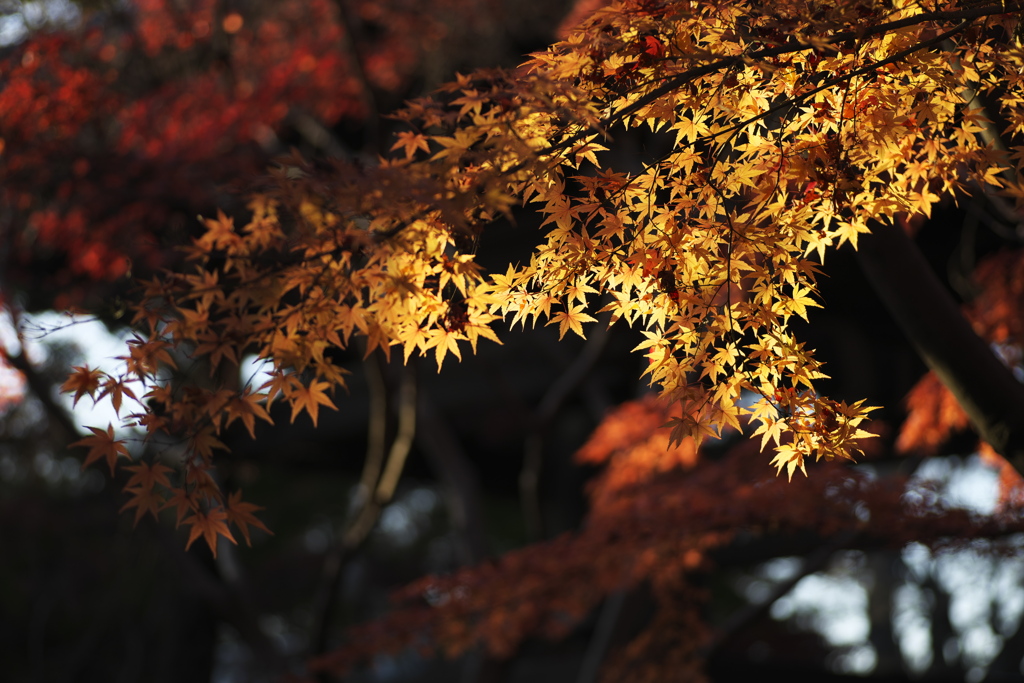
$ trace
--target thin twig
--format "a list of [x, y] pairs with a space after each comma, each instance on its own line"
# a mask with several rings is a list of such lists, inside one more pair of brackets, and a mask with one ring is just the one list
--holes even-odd
[[[947, 39], [961, 31], [975, 19], [991, 15], [1012, 13], [1024, 8], [1024, 2], [994, 4], [965, 10], [928, 12], [875, 26], [864, 27], [855, 31], [840, 32], [826, 37], [829, 47], [855, 41], [929, 21], [944, 21], [963, 20], [960, 24], [951, 31], [907, 49], [897, 55], [900, 59], [919, 50]], [[757, 61], [790, 53], [814, 49], [813, 44], [802, 44], [777, 46], [739, 55], [723, 58], [708, 64], [693, 68], [669, 78], [664, 83], [604, 120], [601, 127], [606, 130], [614, 124], [635, 113], [664, 95], [703, 76], [750, 61]], [[580, 140], [593, 131], [588, 129], [559, 143], [547, 151], [562, 149]], [[876, 64], [868, 65], [876, 68], [891, 61], [885, 60]], [[856, 73], [851, 72], [842, 78], [856, 77]]]

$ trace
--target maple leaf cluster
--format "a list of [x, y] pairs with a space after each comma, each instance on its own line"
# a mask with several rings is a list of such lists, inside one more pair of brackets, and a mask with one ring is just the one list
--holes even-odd
[[[176, 484], [168, 477], [178, 470], [158, 461], [144, 462], [123, 467], [132, 474], [124, 484], [124, 491], [131, 497], [121, 508], [122, 512], [134, 509], [136, 526], [147, 513], [155, 519], [162, 510], [174, 508], [176, 515], [177, 526], [190, 525], [190, 533], [186, 548], [201, 536], [216, 557], [218, 536], [222, 536], [232, 543], [236, 543], [230, 524], [251, 544], [250, 525], [270, 534], [269, 529], [253, 514], [262, 508], [241, 500], [241, 491], [235, 491], [225, 498], [209, 471], [212, 449], [222, 445], [208, 428], [191, 435], [190, 447], [199, 455], [199, 460], [186, 465], [182, 482]], [[62, 387], [64, 391], [75, 394], [75, 403], [87, 394], [95, 401], [108, 397], [119, 414], [125, 397], [138, 404], [139, 400], [133, 391], [123, 380], [101, 371], [78, 366]], [[132, 459], [125, 439], [116, 438], [112, 424], [105, 429], [90, 427], [92, 434], [70, 445], [88, 448], [83, 468], [94, 462], [105, 462], [113, 478], [122, 458]], [[261, 404], [236, 400], [230, 405], [221, 407], [228, 412], [228, 423], [240, 418], [251, 431], [255, 415], [270, 420]], [[157, 359], [124, 358], [128, 365], [141, 372], [140, 366], [155, 374], [159, 361], [172, 362], [165, 352]], [[179, 416], [187, 411], [177, 410]]]
[[[221, 429], [240, 419], [252, 434], [256, 419], [269, 421], [268, 404], [279, 398], [314, 420], [346, 378], [328, 350], [362, 344], [363, 350], [434, 356], [437, 364], [484, 339], [499, 340], [491, 325], [501, 317], [524, 326], [541, 321], [580, 336], [599, 310], [640, 331], [649, 380], [673, 409], [670, 444], [718, 435], [748, 416], [763, 445], [775, 448], [773, 465], [791, 475], [809, 459], [853, 457], [870, 407], [832, 401], [815, 390], [823, 369], [789, 326], [816, 305], [816, 280], [828, 250], [856, 241], [875, 222], [928, 214], [941, 195], [956, 198], [983, 187], [1019, 201], [1024, 191], [1002, 172], [1021, 163], [1023, 146], [1006, 151], [990, 142], [988, 120], [964, 93], [996, 94], [1011, 142], [1024, 133], [1024, 84], [1020, 51], [1009, 48], [1018, 19], [1009, 6], [964, 4], [928, 10], [915, 3], [715, 2], [632, 0], [599, 9], [569, 36], [516, 69], [468, 74], [394, 114], [406, 128], [375, 167], [336, 162], [326, 171], [295, 156], [281, 159], [267, 190], [250, 202], [251, 219], [240, 227], [223, 214], [205, 221], [205, 231], [188, 250], [189, 268], [148, 281], [133, 319], [144, 331], [132, 344], [123, 375], [102, 380], [122, 387], [138, 381], [145, 389], [139, 409], [125, 417], [153, 438], [168, 434], [185, 446], [181, 461], [191, 487], [207, 474]], [[474, 259], [480, 232], [519, 205], [538, 210], [545, 236], [527, 261], [487, 275]], [[271, 379], [262, 387], [178, 388], [157, 370], [173, 367], [171, 353], [208, 362], [211, 374], [253, 352], [270, 364]], [[622, 168], [609, 148], [619, 131], [645, 128], [665, 143], [636, 169]], [[108, 447], [93, 459], [116, 460]]]

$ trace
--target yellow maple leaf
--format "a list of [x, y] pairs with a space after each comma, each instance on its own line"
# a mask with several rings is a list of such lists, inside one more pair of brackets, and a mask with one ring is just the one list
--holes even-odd
[[940, 197], [929, 191], [926, 186], [921, 193], [914, 191], [909, 194], [909, 202], [911, 211], [915, 213], [922, 213], [929, 217], [931, 216], [931, 209], [933, 204], [939, 201]]
[[435, 357], [438, 367], [439, 373], [446, 355], [449, 351], [461, 361], [461, 353], [458, 345], [458, 341], [465, 338], [463, 334], [454, 330], [442, 329], [431, 330], [430, 334], [430, 338], [427, 344], [427, 348], [434, 348], [435, 352]]
[[551, 318], [547, 325], [558, 323], [559, 327], [559, 339], [561, 340], [567, 331], [571, 330], [581, 337], [585, 339], [582, 326], [583, 322], [596, 322], [596, 319], [584, 312], [585, 306], [581, 304], [576, 306], [571, 306], [565, 311], [556, 312]]
[[807, 477], [804, 454], [791, 444], [784, 444], [777, 447], [777, 453], [771, 464], [777, 468], [777, 473], [780, 474], [784, 468], [787, 470], [788, 480], [791, 481], [793, 474], [797, 468]]

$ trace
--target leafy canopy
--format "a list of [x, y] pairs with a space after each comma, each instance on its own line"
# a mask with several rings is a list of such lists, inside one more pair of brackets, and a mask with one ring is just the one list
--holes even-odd
[[[541, 322], [580, 336], [599, 310], [642, 332], [650, 380], [674, 407], [672, 440], [716, 434], [749, 414], [754, 434], [775, 450], [773, 464], [791, 476], [809, 458], [850, 458], [870, 407], [833, 401], [814, 391], [822, 368], [789, 327], [816, 304], [816, 277], [829, 250], [858, 240], [873, 222], [929, 213], [940, 197], [994, 191], [1019, 200], [1020, 181], [1004, 172], [1020, 166], [1023, 147], [1002, 148], [978, 97], [997, 103], [1006, 139], [1017, 143], [1024, 125], [1023, 54], [1015, 36], [1019, 3], [822, 0], [725, 1], [627, 0], [599, 10], [568, 37], [515, 70], [467, 74], [394, 114], [405, 125], [385, 159], [371, 169], [338, 163], [328, 173], [295, 157], [280, 161], [265, 192], [251, 199], [251, 218], [240, 227], [224, 214], [206, 220], [206, 232], [188, 248], [190, 269], [146, 282], [134, 319], [141, 329], [118, 376], [77, 367], [65, 390], [128, 403], [123, 421], [144, 428], [148, 440], [182, 451], [180, 480], [157, 475], [132, 479], [137, 515], [169, 506], [208, 543], [257, 523], [236, 497], [227, 502], [209, 475], [220, 431], [238, 419], [253, 433], [255, 421], [270, 421], [269, 404], [280, 399], [315, 421], [346, 374], [327, 351], [360, 343], [366, 352], [431, 355], [438, 364], [497, 336], [492, 326], [500, 317], [524, 326]], [[505, 273], [485, 274], [475, 259], [475, 242], [486, 226], [521, 205], [542, 213], [545, 237], [526, 263], [509, 264]], [[261, 386], [194, 386], [177, 382], [174, 358], [205, 359], [214, 377], [252, 351], [268, 362], [272, 378]], [[641, 127], [652, 132], [648, 155], [636, 168], [615, 153], [616, 138]], [[83, 444], [113, 468], [124, 451], [99, 428]], [[138, 397], [114, 387], [144, 386]]]

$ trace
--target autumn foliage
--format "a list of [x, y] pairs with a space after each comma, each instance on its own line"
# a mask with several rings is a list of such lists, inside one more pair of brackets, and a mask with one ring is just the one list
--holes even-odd
[[[124, 6], [123, 15], [74, 31], [37, 35], [4, 57], [0, 105], [0, 167], [5, 205], [12, 207], [10, 278], [57, 297], [56, 306], [96, 306], [117, 279], [175, 263], [170, 246], [188, 237], [197, 213], [211, 214], [228, 200], [230, 186], [245, 188], [283, 148], [279, 137], [297, 129], [320, 131], [346, 121], [358, 129], [362, 122], [377, 116], [374, 97], [407, 88], [424, 53], [433, 49], [445, 34], [445, 17], [460, 11], [472, 22], [472, 3], [440, 0], [410, 11], [401, 2], [349, 2], [351, 16], [339, 14], [338, 6], [328, 0], [247, 3], [234, 11], [213, 0], [186, 3], [146, 0]], [[370, 24], [376, 33], [372, 41], [360, 27]]]
[[[959, 106], [965, 88], [1001, 93], [1002, 116], [1020, 120], [1016, 52], [999, 48], [1012, 40], [1015, 17], [986, 6], [936, 11], [855, 3], [817, 6], [809, 14], [801, 3], [760, 11], [756, 6], [641, 2], [600, 9], [569, 38], [515, 71], [462, 76], [432, 99], [414, 102], [395, 115], [409, 127], [392, 145], [393, 156], [368, 169], [340, 163], [325, 173], [296, 160], [280, 162], [276, 185], [250, 203], [251, 218], [240, 228], [225, 214], [206, 221], [207, 230], [188, 251], [192, 269], [149, 281], [134, 316], [146, 335], [133, 342], [123, 375], [101, 380], [113, 400], [116, 387], [139, 381], [151, 410], [128, 409], [127, 420], [144, 427], [152, 440], [166, 435], [185, 443], [184, 472], [195, 515], [206, 514], [199, 480], [211, 465], [219, 431], [235, 420], [270, 419], [260, 402], [282, 398], [314, 419], [344, 377], [327, 352], [365, 338], [365, 350], [434, 356], [438, 364], [481, 339], [498, 340], [490, 324], [500, 316], [523, 325], [541, 320], [582, 336], [594, 300], [604, 294], [612, 319], [642, 330], [650, 380], [679, 412], [673, 418], [672, 442], [718, 434], [748, 412], [763, 445], [773, 444], [776, 465], [790, 475], [810, 458], [850, 457], [868, 408], [831, 401], [813, 391], [820, 366], [788, 329], [791, 317], [806, 317], [826, 249], [857, 241], [872, 221], [928, 213], [941, 194], [964, 195], [972, 182], [1013, 195], [1017, 187], [999, 176], [1018, 152], [1005, 153], [984, 139], [989, 126], [978, 107]], [[474, 239], [481, 229], [522, 201], [543, 213], [548, 236], [528, 262], [488, 276], [474, 261]], [[261, 387], [206, 389], [174, 386], [171, 351], [208, 360], [211, 374], [249, 349], [272, 364], [272, 379]], [[642, 127], [665, 133], [665, 149], [636, 174], [603, 166], [602, 157], [617, 128]], [[739, 404], [744, 392], [760, 397], [749, 412]], [[85, 370], [68, 387], [78, 392]]]
[[[1024, 54], [1019, 46], [1019, 3], [624, 0], [595, 8], [565, 38], [516, 67], [467, 73], [392, 113], [397, 129], [375, 156], [312, 160], [274, 145], [278, 133], [306, 115], [330, 125], [367, 118], [377, 91], [400, 91], [414, 64], [441, 36], [419, 25], [428, 12], [388, 22], [385, 39], [358, 45], [336, 6], [324, 1], [268, 3], [226, 14], [219, 3], [198, 3], [186, 16], [175, 16], [170, 2], [136, 2], [137, 24], [122, 35], [87, 30], [83, 50], [72, 51], [66, 35], [41, 36], [8, 60], [0, 98], [1, 173], [5, 203], [18, 209], [14, 262], [66, 261], [61, 289], [77, 278], [109, 282], [139, 269], [147, 272], [126, 315], [135, 331], [116, 372], [77, 365], [62, 387], [76, 401], [107, 401], [139, 439], [119, 436], [113, 424], [89, 426], [84, 460], [127, 475], [124, 509], [136, 522], [165, 510], [216, 555], [219, 538], [234, 543], [266, 528], [239, 490], [223, 491], [215, 475], [226, 431], [238, 422], [250, 436], [276, 419], [320, 421], [347, 381], [339, 350], [400, 360], [426, 357], [439, 368], [502, 338], [502, 327], [553, 326], [561, 337], [587, 336], [600, 316], [635, 331], [653, 395], [612, 411], [575, 458], [600, 470], [589, 486], [591, 509], [583, 530], [513, 552], [491, 564], [421, 581], [398, 593], [395, 615], [353, 633], [344, 648], [317, 660], [314, 668], [341, 672], [374, 652], [420, 646], [458, 655], [480, 643], [496, 656], [508, 656], [527, 636], [564, 636], [610, 594], [648, 584], [660, 608], [651, 624], [606, 670], [654, 681], [666, 670], [697, 673], [714, 637], [701, 615], [700, 575], [739, 533], [805, 532], [824, 538], [841, 533], [884, 544], [1013, 530], [1013, 521], [981, 521], [908, 503], [904, 480], [861, 477], [843, 467], [871, 444], [866, 401], [834, 401], [819, 390], [827, 372], [795, 330], [820, 303], [818, 282], [831, 253], [868, 235], [874, 225], [930, 216], [938, 202], [996, 195], [1012, 213], [1024, 195]], [[1006, 252], [982, 262], [966, 315], [1015, 369], [1023, 347], [1021, 254]], [[933, 451], [968, 419], [933, 375], [912, 390], [898, 448]], [[488, 273], [477, 260], [479, 241], [531, 212], [541, 232], [529, 257]], [[183, 205], [203, 211], [202, 224], [172, 265], [146, 225], [166, 226]], [[753, 437], [712, 460], [707, 443], [738, 432]], [[616, 142], [642, 133], [648, 142], [639, 160], [620, 156]], [[253, 354], [263, 363], [266, 379], [239, 378], [239, 365]], [[184, 65], [167, 76], [154, 66], [172, 54]], [[390, 3], [353, 3], [364, 20]], [[1007, 509], [1017, 480], [1003, 461]], [[787, 478], [765, 476], [766, 460]], [[461, 3], [431, 3], [457, 12]]]
[[662, 424], [669, 405], [653, 396], [622, 405], [612, 412], [575, 456], [580, 463], [608, 462], [608, 468], [590, 485], [591, 511], [580, 531], [506, 554], [494, 563], [422, 579], [394, 593], [394, 611], [379, 621], [350, 629], [341, 649], [314, 662], [313, 669], [343, 673], [366, 660], [369, 653], [398, 652], [409, 647], [437, 648], [452, 657], [480, 644], [500, 658], [510, 656], [527, 637], [562, 638], [609, 595], [648, 585], [658, 609], [648, 625], [604, 665], [603, 680], [663, 681], [681, 671], [700, 681], [703, 659], [718, 641], [731, 634], [710, 627], [703, 608], [710, 598], [700, 579], [715, 568], [717, 554], [735, 541], [764, 534], [805, 535], [861, 546], [899, 546], [912, 541], [941, 545], [951, 538], [998, 536], [1020, 528], [1018, 517], [979, 520], [962, 510], [943, 510], [928, 503], [925, 495], [909, 495], [906, 476], [879, 478], [853, 473], [837, 461], [815, 467], [810, 476], [787, 482], [766, 472], [756, 442], [741, 441], [720, 458], [701, 457], [688, 442], [675, 449], [666, 448], [669, 432]]

